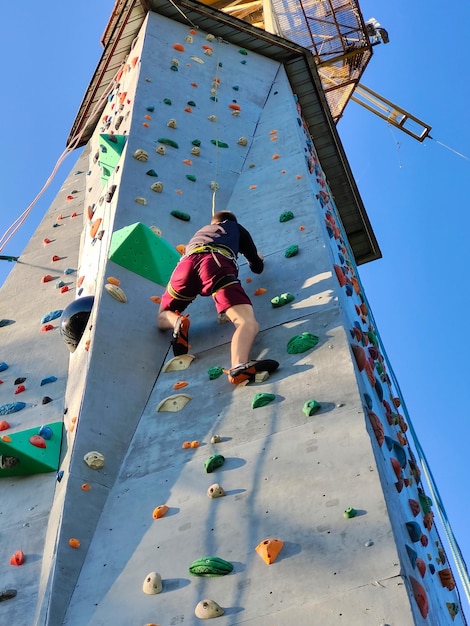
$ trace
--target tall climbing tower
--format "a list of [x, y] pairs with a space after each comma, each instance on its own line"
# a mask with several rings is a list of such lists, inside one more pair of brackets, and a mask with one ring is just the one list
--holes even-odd
[[[2, 289], [2, 310], [0, 479], [2, 487], [1, 550], [4, 568], [0, 598], [1, 622], [56, 626], [155, 624], [194, 624], [214, 616], [219, 624], [264, 626], [287, 624], [427, 625], [466, 624], [451, 565], [434, 522], [434, 503], [427, 490], [399, 393], [358, 274], [358, 265], [380, 258], [380, 251], [341, 144], [313, 50], [196, 0], [118, 0], [103, 37], [103, 54], [84, 97], [67, 143], [84, 150]], [[222, 370], [228, 366], [232, 327], [217, 318], [210, 298], [199, 298], [188, 310], [192, 319], [189, 356], [173, 358], [167, 335], [156, 330], [155, 317], [164, 286], [192, 233], [221, 209], [232, 210], [252, 234], [267, 263], [264, 273], [253, 277], [241, 256], [240, 275], [261, 326], [251, 356], [279, 360], [280, 370], [249, 385], [231, 386]], [[27, 279], [31, 289], [17, 292]]]

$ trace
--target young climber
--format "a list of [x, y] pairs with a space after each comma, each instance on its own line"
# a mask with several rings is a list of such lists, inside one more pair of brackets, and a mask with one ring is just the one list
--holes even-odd
[[259, 274], [264, 270], [263, 256], [258, 252], [250, 234], [237, 220], [235, 215], [228, 211], [221, 211], [213, 216], [211, 223], [197, 231], [186, 246], [185, 251], [172, 274], [161, 301], [157, 319], [158, 328], [162, 330], [173, 329], [172, 344], [174, 356], [185, 354], [189, 351], [188, 337], [190, 322], [188, 316], [181, 314], [198, 295], [212, 296], [218, 313], [224, 313], [234, 325], [235, 329], [231, 343], [231, 369], [226, 371], [230, 382], [234, 384], [254, 380], [256, 373], [264, 370], [273, 371], [280, 365], [274, 360], [249, 361], [249, 353], [259, 328], [254, 313], [251, 301], [238, 279], [237, 257], [240, 252], [245, 256], [252, 272]]

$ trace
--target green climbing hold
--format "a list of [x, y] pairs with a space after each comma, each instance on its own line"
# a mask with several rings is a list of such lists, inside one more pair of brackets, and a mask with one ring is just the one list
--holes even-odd
[[274, 401], [276, 396], [274, 394], [266, 393], [259, 393], [254, 396], [254, 397], [251, 404], [252, 408], [253, 409], [265, 406], [273, 401]]
[[277, 296], [276, 296], [271, 299], [271, 303], [273, 308], [277, 308], [289, 303], [293, 301], [295, 298], [293, 294], [289, 292], [287, 292]]
[[213, 139], [212, 138], [211, 143], [214, 145], [221, 148], [227, 148], [229, 147], [227, 143], [217, 140]]
[[158, 173], [153, 169], [151, 169], [146, 172], [146, 175], [154, 177], [158, 177]]
[[216, 102], [218, 102], [218, 98], [215, 96], [210, 96], [210, 100]]
[[146, 110], [150, 112], [152, 112], [156, 109], [155, 108], [153, 105], [151, 106], [146, 107]]
[[357, 515], [357, 511], [353, 508], [351, 507], [349, 507], [344, 511], [343, 516], [348, 519], [354, 517]]
[[189, 566], [189, 573], [196, 576], [220, 576], [228, 574], [233, 571], [233, 564], [219, 557], [214, 557], [210, 556], [197, 559]]
[[196, 106], [196, 103], [192, 100], [188, 101], [187, 104], [188, 106], [192, 106], [192, 107]]
[[294, 244], [287, 248], [285, 252], [285, 256], [286, 258], [290, 258], [297, 255], [299, 251], [299, 249], [298, 245]]
[[199, 139], [195, 139], [190, 143], [194, 146], [199, 147], [201, 145], [201, 141]]
[[178, 66], [174, 65], [171, 65], [170, 68], [172, 71], [177, 72], [179, 71]]
[[159, 138], [157, 141], [160, 143], [174, 148], [177, 149], [179, 148], [179, 145], [174, 141], [170, 139], [166, 138]]
[[243, 55], [247, 55], [248, 53], [246, 49], [243, 48], [239, 50], [239, 53]]
[[177, 210], [172, 210], [171, 213], [171, 215], [183, 221], [190, 221], [190, 215], [184, 212]]
[[209, 367], [208, 373], [210, 380], [213, 380], [219, 378], [223, 373], [223, 368], [219, 366], [214, 366], [210, 368]]
[[210, 456], [206, 461], [205, 460], [204, 466], [207, 473], [211, 473], [216, 469], [220, 467], [224, 464], [225, 459], [222, 455], [218, 454]]
[[315, 346], [316, 346], [320, 338], [308, 332], [305, 332], [300, 335], [295, 336], [290, 339], [287, 345], [287, 352], [290, 354], [295, 354], [302, 353]]
[[164, 104], [169, 105], [173, 104], [172, 103], [171, 99], [167, 98], [166, 98], [163, 100]]
[[294, 217], [294, 215], [292, 211], [286, 211], [281, 214], [279, 219], [281, 223], [282, 222], [286, 222], [292, 220]]
[[378, 341], [377, 337], [374, 332], [370, 331], [368, 331], [367, 334], [368, 337], [370, 342], [376, 347], [378, 346]]
[[320, 403], [313, 399], [306, 401], [302, 409], [302, 410], [305, 415], [309, 417], [313, 415], [319, 411], [321, 407]]
[[196, 176], [191, 174], [187, 174], [186, 177], [189, 181], [196, 182]]
[[232, 89], [236, 91], [239, 91], [239, 87], [238, 85], [234, 85], [233, 87], [232, 85]]

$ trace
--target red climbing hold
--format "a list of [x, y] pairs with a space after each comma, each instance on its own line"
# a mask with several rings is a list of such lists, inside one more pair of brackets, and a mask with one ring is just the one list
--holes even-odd
[[19, 394], [25, 391], [26, 389], [26, 388], [23, 384], [19, 384], [21, 385], [18, 385], [14, 393], [15, 393], [15, 395]]
[[29, 442], [33, 445], [39, 448], [46, 448], [46, 442], [42, 436], [38, 435], [34, 435], [29, 438]]
[[56, 262], [60, 260], [60, 256], [56, 255], [55, 254], [52, 258], [52, 262]]
[[66, 200], [66, 201], [70, 201], [74, 199], [74, 196], [72, 195], [67, 195]]
[[52, 242], [51, 241], [51, 240], [47, 238], [44, 238], [43, 240], [43, 244], [46, 245]]
[[0, 421], [0, 431], [6, 430], [10, 428], [10, 424], [5, 420], [1, 420], [3, 421]]
[[66, 285], [65, 285], [60, 289], [60, 293], [65, 293], [69, 291], [69, 287]]
[[43, 325], [41, 329], [41, 332], [46, 332], [51, 330], [55, 328], [54, 327], [52, 324], [45, 324], [47, 325]]
[[19, 550], [18, 550], [11, 556], [10, 560], [10, 564], [12, 565], [19, 566], [23, 564], [25, 559], [23, 551]]
[[75, 212], [74, 211], [71, 215], [71, 218], [73, 218], [77, 217], [78, 214]]
[[54, 280], [54, 277], [50, 275], [46, 275], [42, 277], [41, 281], [42, 283], [46, 283], [51, 281]]

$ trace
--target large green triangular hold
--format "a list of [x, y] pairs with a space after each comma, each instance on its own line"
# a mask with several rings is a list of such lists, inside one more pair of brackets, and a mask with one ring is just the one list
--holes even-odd
[[156, 234], [147, 226], [139, 222], [123, 228], [113, 233], [109, 253], [109, 259], [121, 266], [162, 286], [166, 286], [173, 270], [181, 257], [177, 250], [164, 239]]
[[121, 157], [127, 137], [123, 135], [116, 135], [100, 134], [100, 140], [99, 163], [101, 170], [101, 186], [104, 187], [114, 170]]
[[46, 427], [37, 427], [11, 434], [0, 438], [0, 477], [21, 476], [58, 471], [61, 447], [63, 422], [56, 422], [47, 425], [48, 437], [40, 437], [39, 444], [46, 447], [39, 447], [31, 442], [31, 438], [38, 437], [39, 430], [46, 430]]

